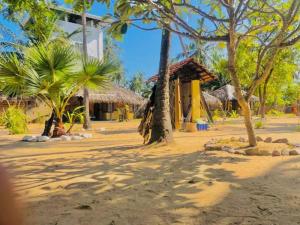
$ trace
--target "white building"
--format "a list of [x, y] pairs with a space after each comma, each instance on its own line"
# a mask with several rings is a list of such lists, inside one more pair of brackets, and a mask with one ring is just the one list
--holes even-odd
[[[69, 34], [70, 34], [76, 31], [81, 31], [73, 35], [70, 38], [74, 45], [78, 47], [82, 52], [83, 48], [82, 22], [81, 14], [77, 13], [72, 10], [60, 7], [52, 7], [57, 13], [59, 18], [58, 23], [61, 30]], [[94, 57], [102, 60], [103, 54], [103, 25], [101, 22], [101, 17], [95, 16], [96, 15], [86, 14], [87, 22], [87, 46], [88, 56]]]

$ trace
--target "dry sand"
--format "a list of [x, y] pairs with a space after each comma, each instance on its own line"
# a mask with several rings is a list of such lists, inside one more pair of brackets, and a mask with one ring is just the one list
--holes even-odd
[[[81, 141], [53, 143], [19, 143], [21, 136], [8, 136], [5, 131], [1, 131], [0, 142], [0, 162], [8, 167], [13, 175], [18, 194], [23, 201], [27, 225], [165, 225], [169, 224], [186, 225], [234, 225], [238, 224], [259, 225], [292, 225], [300, 224], [300, 156], [288, 156], [272, 157], [268, 156], [254, 157], [234, 155], [224, 152], [203, 152], [203, 144], [211, 138], [246, 137], [241, 120], [237, 120], [214, 126], [210, 131], [194, 133], [175, 132], [175, 144], [168, 146], [142, 146], [142, 139], [136, 132], [138, 121], [124, 123], [110, 122], [94, 122], [93, 138]], [[300, 132], [296, 132], [295, 128], [299, 122], [297, 118], [268, 119], [267, 129], [257, 130], [261, 137], [287, 138], [294, 143], [300, 143]], [[41, 130], [41, 126], [33, 125], [30, 131], [36, 133]], [[100, 127], [105, 127], [107, 131], [101, 132]]]

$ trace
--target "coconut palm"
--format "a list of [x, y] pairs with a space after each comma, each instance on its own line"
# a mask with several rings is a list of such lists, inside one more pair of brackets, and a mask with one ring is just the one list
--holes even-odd
[[[112, 62], [106, 61], [100, 61], [95, 59], [87, 58], [80, 59], [72, 46], [55, 44], [45, 45], [34, 46], [26, 49], [24, 59], [18, 59], [15, 54], [1, 56], [0, 61], [0, 83], [5, 95], [15, 95], [34, 96], [41, 100], [51, 107], [55, 113], [56, 119], [55, 127], [53, 132], [53, 136], [59, 136], [65, 134], [63, 122], [63, 116], [70, 99], [82, 88], [88, 88], [93, 89], [98, 88], [102, 88], [108, 85], [109, 77], [117, 71], [117, 67]], [[21, 86], [18, 82], [22, 82]]]

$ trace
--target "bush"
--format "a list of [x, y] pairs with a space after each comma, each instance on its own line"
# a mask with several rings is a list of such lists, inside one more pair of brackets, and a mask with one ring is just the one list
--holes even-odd
[[83, 124], [84, 120], [84, 112], [82, 111], [84, 107], [82, 106], [78, 106], [80, 107], [76, 107], [71, 113], [69, 112], [68, 111], [65, 115], [67, 119], [68, 122], [66, 123], [70, 126], [69, 127], [67, 131], [67, 133], [71, 133], [71, 131], [73, 128], [76, 122], [81, 123], [79, 124]]
[[239, 115], [236, 110], [232, 110], [229, 114], [229, 117], [232, 118], [239, 118]]
[[213, 111], [213, 120], [215, 121], [220, 120], [220, 119], [225, 117], [225, 115], [224, 111], [222, 111], [218, 109], [217, 109]]
[[255, 129], [260, 129], [264, 128], [264, 125], [262, 121], [258, 121], [256, 122], [255, 123]]
[[272, 116], [280, 116], [284, 115], [284, 113], [280, 111], [274, 109], [270, 109], [272, 110], [268, 111], [267, 115]]
[[4, 126], [4, 127], [8, 129], [10, 134], [23, 134], [27, 132], [28, 131], [27, 122], [27, 118], [23, 110], [15, 106], [9, 106], [9, 108], [5, 111], [3, 113], [0, 118], [0, 124]]

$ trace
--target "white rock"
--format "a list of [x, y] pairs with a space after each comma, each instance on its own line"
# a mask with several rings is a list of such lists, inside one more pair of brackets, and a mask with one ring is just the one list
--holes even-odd
[[62, 141], [71, 141], [72, 140], [71, 136], [64, 135], [60, 137]]
[[92, 138], [92, 134], [87, 133], [85, 134], [81, 134], [80, 136], [84, 138]]
[[37, 141], [37, 137], [35, 136], [24, 136], [22, 140], [26, 142], [36, 142]]
[[47, 136], [38, 136], [36, 139], [37, 142], [44, 142], [49, 141], [50, 138]]
[[58, 137], [54, 138], [50, 138], [49, 141], [54, 142], [58, 141], [62, 141], [62, 138], [61, 137]]
[[98, 130], [102, 132], [106, 131], [106, 128], [105, 127], [102, 127]]
[[84, 138], [80, 136], [73, 136], [72, 135], [71, 140], [82, 140]]

